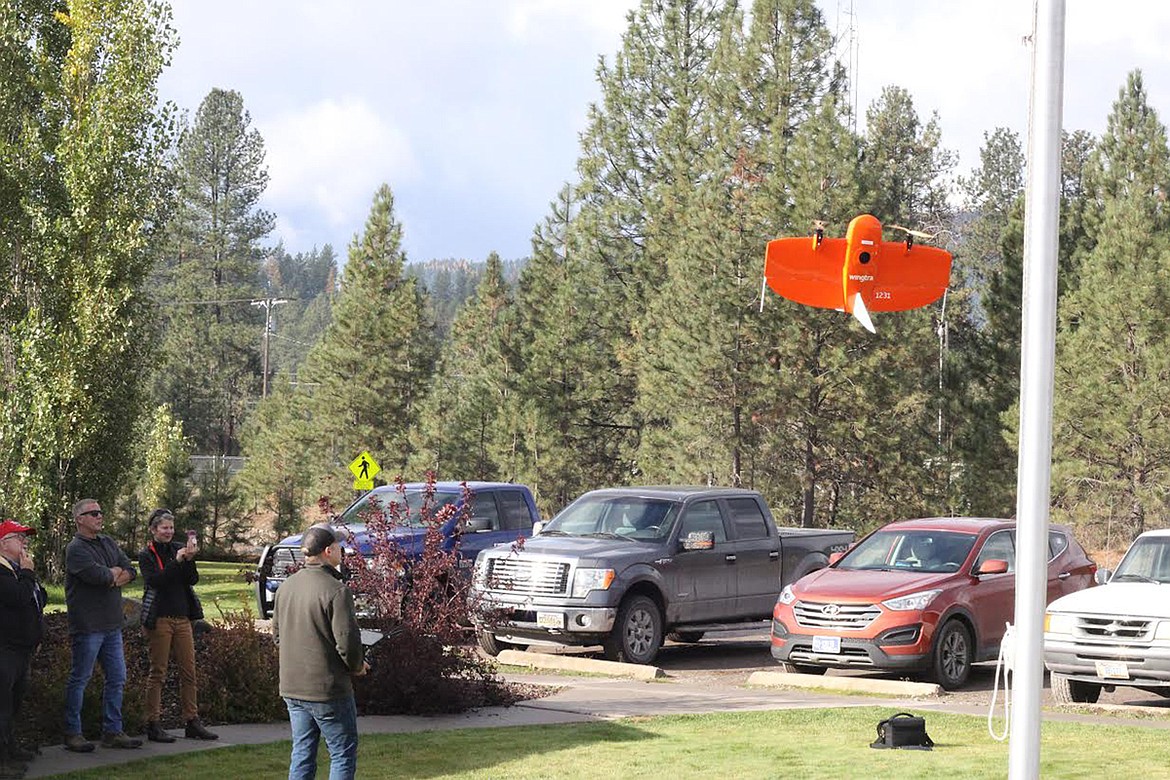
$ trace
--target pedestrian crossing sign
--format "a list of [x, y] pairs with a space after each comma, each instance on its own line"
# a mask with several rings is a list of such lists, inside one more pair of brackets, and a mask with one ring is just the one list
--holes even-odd
[[374, 486], [373, 479], [381, 470], [379, 465], [367, 451], [364, 451], [350, 463], [348, 468], [355, 475], [354, 490], [372, 490]]

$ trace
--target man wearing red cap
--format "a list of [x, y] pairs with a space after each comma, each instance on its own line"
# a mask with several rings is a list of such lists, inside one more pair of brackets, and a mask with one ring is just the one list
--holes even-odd
[[21, 778], [35, 753], [19, 748], [14, 738], [14, 722], [23, 700], [28, 680], [31, 656], [43, 637], [43, 611], [47, 600], [45, 591], [35, 578], [33, 559], [27, 548], [28, 538], [36, 530], [11, 520], [4, 520], [0, 525], [0, 624], [4, 629], [0, 636], [0, 778]]

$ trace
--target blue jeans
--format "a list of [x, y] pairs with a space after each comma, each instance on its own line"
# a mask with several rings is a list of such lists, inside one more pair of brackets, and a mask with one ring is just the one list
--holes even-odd
[[319, 737], [324, 736], [331, 761], [329, 780], [353, 780], [356, 771], [358, 740], [355, 698], [350, 696], [324, 702], [316, 702], [284, 697], [289, 714], [292, 734], [292, 747], [288, 780], [311, 780], [315, 777]]
[[93, 672], [95, 662], [100, 662], [105, 678], [103, 697], [103, 731], [113, 733], [123, 732], [121, 708], [126, 677], [125, 660], [121, 628], [110, 631], [72, 634], [72, 669], [66, 686], [65, 709], [65, 734], [81, 734], [81, 712], [85, 688]]

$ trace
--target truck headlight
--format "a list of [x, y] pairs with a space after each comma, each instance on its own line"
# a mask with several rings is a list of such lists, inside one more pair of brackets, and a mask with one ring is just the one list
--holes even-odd
[[575, 598], [584, 598], [591, 590], [607, 590], [613, 581], [616, 573], [613, 569], [585, 568], [580, 568], [575, 571], [571, 596]]
[[473, 587], [484, 588], [486, 584], [487, 572], [487, 561], [483, 556], [478, 556], [475, 561], [472, 577]]
[[1158, 623], [1155, 633], [1155, 639], [1163, 640], [1170, 639], [1170, 621], [1163, 620]]
[[795, 600], [795, 596], [790, 585], [786, 585], [783, 589], [779, 597], [779, 602], [786, 605], [793, 603]]
[[941, 589], [933, 589], [931, 590], [923, 591], [892, 599], [882, 602], [883, 606], [894, 611], [901, 611], [922, 610], [926, 608], [941, 591]]
[[1045, 633], [1073, 635], [1076, 624], [1076, 619], [1073, 615], [1060, 613], [1046, 612], [1044, 619], [1044, 625], [1043, 629]]

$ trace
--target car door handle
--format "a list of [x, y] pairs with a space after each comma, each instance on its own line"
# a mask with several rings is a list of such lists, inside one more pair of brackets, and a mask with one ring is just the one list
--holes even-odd
[[779, 558], [779, 552], [777, 551], [770, 551], [769, 554], [769, 559], [771, 560], [775, 560]]
[[734, 554], [728, 554], [724, 556], [727, 563], [735, 563], [737, 560], [737, 556]]
[[1069, 578], [1071, 576], [1071, 572], [1063, 572], [1057, 575], [1057, 579], [1062, 580]]

